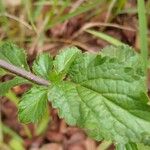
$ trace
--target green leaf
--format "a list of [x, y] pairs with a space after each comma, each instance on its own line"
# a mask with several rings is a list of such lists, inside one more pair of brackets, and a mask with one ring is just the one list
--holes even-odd
[[133, 49], [130, 46], [126, 45], [122, 45], [120, 46], [108, 46], [102, 49], [100, 53], [103, 55], [101, 56], [107, 56], [113, 59], [114, 58], [115, 58], [119, 60], [117, 61], [124, 62], [125, 66], [127, 63], [128, 65], [133, 67], [134, 66], [141, 66], [141, 60], [138, 53], [135, 53]]
[[127, 45], [123, 45], [119, 46], [115, 47], [117, 46], [108, 46], [102, 49], [101, 52], [104, 56], [109, 56], [111, 58], [116, 58], [120, 60], [122, 62], [128, 61], [129, 60], [134, 58], [132, 57], [136, 57], [134, 56], [139, 54], [136, 54], [132, 48]]
[[100, 145], [97, 147], [97, 150], [108, 150], [108, 149], [113, 143], [110, 141], [103, 141], [105, 140], [101, 141]]
[[13, 87], [21, 84], [30, 83], [29, 81], [20, 77], [14, 77], [14, 78], [5, 82], [1, 82], [0, 85], [0, 96], [4, 96], [8, 91], [9, 89]]
[[54, 63], [55, 69], [57, 73], [67, 73], [68, 70], [73, 62], [79, 55], [81, 53], [79, 49], [75, 47], [71, 47], [69, 48], [63, 49], [60, 53], [60, 54], [56, 56]]
[[42, 77], [46, 79], [49, 79], [50, 73], [52, 69], [53, 65], [53, 61], [52, 57], [48, 56], [50, 55], [45, 53], [40, 55], [39, 55], [34, 62], [33, 66], [33, 70], [35, 74]]
[[0, 47], [0, 59], [5, 60], [10, 63], [16, 66], [20, 67], [24, 69], [29, 70], [29, 67], [26, 60], [26, 55], [24, 50], [20, 48], [19, 48], [15, 45], [11, 43], [7, 42], [3, 44]]
[[116, 145], [116, 150], [140, 150], [142, 149], [138, 149], [137, 144], [133, 143], [126, 143], [128, 144], [123, 145], [125, 144], [120, 144]]
[[[49, 89], [48, 97], [52, 103], [53, 107], [58, 108], [60, 117], [65, 118], [66, 122], [71, 125], [76, 125], [82, 128], [92, 137], [97, 140], [110, 140], [117, 143], [122, 143], [124, 144], [130, 142], [141, 142], [145, 143], [149, 141], [150, 133], [150, 106], [147, 105], [149, 99], [146, 90], [146, 78], [141, 68], [130, 66], [134, 64], [128, 64], [125, 60], [120, 62], [120, 60], [106, 56], [85, 53], [75, 59], [69, 70], [68, 81], [64, 81], [53, 84], [53, 87]], [[134, 56], [131, 57], [134, 59]]]
[[0, 68], [0, 77], [5, 75], [6, 74], [8, 73], [4, 70], [5, 69]]
[[138, 150], [150, 150], [150, 146], [147, 146], [141, 143], [139, 144], [137, 144]]
[[47, 89], [45, 87], [39, 86], [34, 86], [34, 87], [30, 89], [27, 93], [25, 93], [21, 99], [20, 103], [19, 104], [19, 120], [24, 123], [37, 122], [42, 119], [43, 115], [44, 115], [46, 110], [47, 110]]
[[38, 122], [36, 130], [36, 135], [38, 136], [43, 134], [43, 132], [44, 134], [46, 130], [47, 130], [49, 122], [50, 123], [52, 119], [52, 118], [49, 114], [49, 110], [48, 108], [46, 112], [43, 116], [42, 119]]

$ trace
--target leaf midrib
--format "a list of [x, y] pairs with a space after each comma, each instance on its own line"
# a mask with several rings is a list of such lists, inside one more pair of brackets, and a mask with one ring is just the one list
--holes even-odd
[[[138, 118], [139, 119], [145, 121], [143, 122], [147, 122], [150, 123], [148, 121], [144, 119], [139, 117], [140, 116], [135, 116], [137, 115], [130, 113], [132, 112], [127, 111], [126, 108], [122, 107], [116, 103], [115, 102], [111, 102], [113, 101], [107, 98], [103, 95], [100, 95], [102, 94], [98, 92], [93, 89], [91, 89], [83, 85], [77, 84], [79, 83], [71, 82], [76, 85], [75, 86], [75, 87], [80, 86], [87, 89], [88, 90], [92, 91], [103, 97], [105, 99], [110, 102], [114, 105], [122, 109], [134, 117]], [[90, 106], [89, 109], [91, 109]]]
[[[129, 129], [136, 135], [136, 134], [133, 129], [132, 129], [125, 124], [121, 122], [123, 121], [121, 121], [116, 117], [114, 117], [114, 113], [113, 115], [111, 111], [110, 110], [109, 108], [108, 110], [108, 107], [104, 101], [102, 101], [105, 107], [109, 112], [111, 114], [112, 114], [113, 118], [119, 122], [124, 126]], [[89, 110], [91, 110], [91, 111], [93, 114], [97, 119], [97, 120], [101, 120], [100, 119], [96, 112], [92, 109], [91, 108], [91, 107], [87, 105], [87, 104], [82, 98], [80, 95], [80, 93], [79, 93], [76, 85], [76, 89], [80, 98], [82, 101], [83, 103], [84, 101], [84, 103]], [[108, 99], [108, 101], [112, 103], [113, 105], [115, 104], [111, 102], [113, 101], [109, 101]], [[102, 95], [103, 98], [107, 100], [107, 99], [103, 96]], [[85, 88], [87, 87], [81, 86]], [[78, 86], [79, 86], [79, 85], [78, 84]], [[91, 90], [91, 89], [90, 88], [90, 90]], [[92, 89], [92, 91], [93, 91], [93, 90]], [[94, 92], [95, 92], [95, 91], [94, 90]], [[96, 93], [97, 93], [97, 92], [96, 91]], [[101, 96], [101, 95], [100, 94], [100, 96]], [[117, 106], [118, 106], [118, 105], [117, 104]]]

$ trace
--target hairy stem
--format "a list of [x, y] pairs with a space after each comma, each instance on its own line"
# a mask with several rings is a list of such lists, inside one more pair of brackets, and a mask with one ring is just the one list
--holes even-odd
[[0, 59], [0, 67], [9, 71], [13, 73], [29, 80], [37, 84], [46, 86], [50, 85], [50, 82], [49, 81], [42, 78], [33, 74], [32, 73], [25, 70], [21, 68], [15, 66], [9, 63], [4, 60]]

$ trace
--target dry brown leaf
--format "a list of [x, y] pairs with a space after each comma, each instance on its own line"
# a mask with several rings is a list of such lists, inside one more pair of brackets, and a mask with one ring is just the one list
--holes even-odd
[[6, 6], [10, 5], [8, 6], [17, 6], [21, 4], [21, 0], [3, 0], [3, 2]]
[[46, 144], [42, 146], [39, 150], [63, 150], [63, 149], [62, 145], [54, 143], [50, 143], [52, 144]]
[[86, 150], [96, 150], [96, 142], [94, 140], [87, 138], [85, 141]]

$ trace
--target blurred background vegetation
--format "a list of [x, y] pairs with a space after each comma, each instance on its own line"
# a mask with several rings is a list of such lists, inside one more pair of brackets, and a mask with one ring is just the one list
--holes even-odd
[[[55, 56], [61, 48], [70, 45], [74, 45], [85, 51], [96, 52], [107, 45], [113, 44], [114, 45], [119, 45], [123, 43], [129, 44], [129, 45], [134, 47], [138, 52], [141, 47], [140, 42], [140, 29], [144, 31], [144, 21], [141, 21], [141, 25], [139, 29], [139, 26], [137, 2], [136, 0], [0, 0], [0, 43], [7, 41], [12, 41], [21, 47], [25, 49], [28, 55], [28, 61], [31, 65], [33, 61], [38, 53], [43, 52], [47, 52]], [[64, 149], [69, 150], [99, 150], [114, 149], [114, 146], [109, 142], [104, 141], [100, 142], [96, 142], [88, 138], [83, 131], [74, 127], [68, 127], [63, 120], [59, 120], [57, 116], [57, 111], [50, 108], [49, 114], [45, 115], [42, 121], [37, 124], [24, 125], [19, 123], [17, 117], [17, 107], [19, 98], [29, 87], [27, 84], [22, 86], [17, 86], [7, 93], [6, 97], [2, 97], [0, 101], [0, 150], [24, 150], [28, 149], [33, 150], [46, 150], [50, 149], [55, 150], [60, 150]], [[146, 18], [148, 26], [148, 30], [145, 37], [147, 41], [143, 40], [149, 47], [150, 43], [149, 29], [150, 23], [150, 0], [145, 0], [146, 6], [144, 10], [146, 13]], [[8, 80], [10, 76], [6, 76], [0, 79], [3, 81]]]

